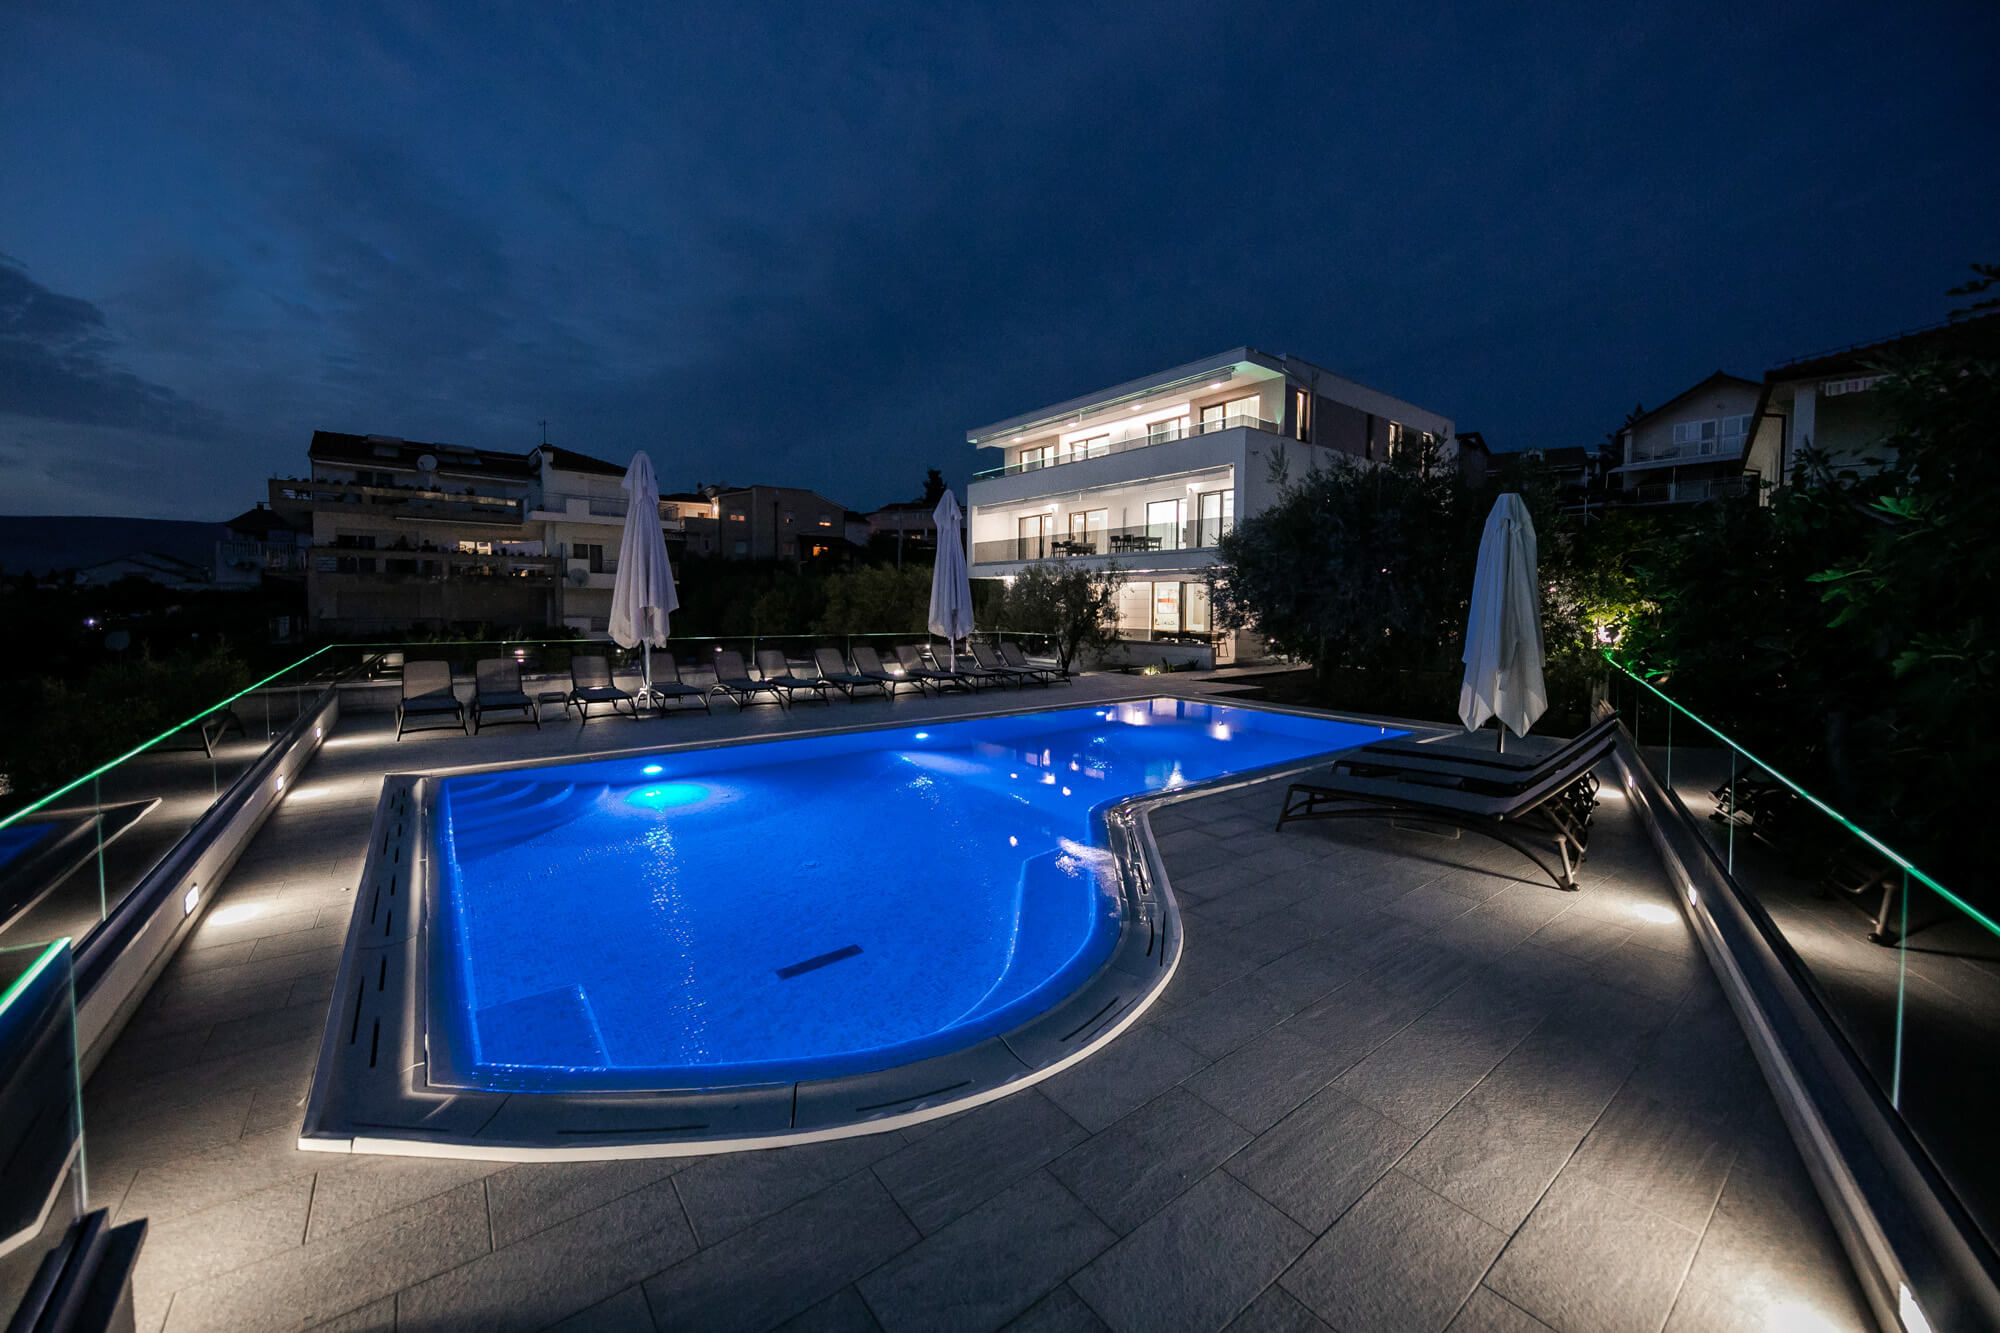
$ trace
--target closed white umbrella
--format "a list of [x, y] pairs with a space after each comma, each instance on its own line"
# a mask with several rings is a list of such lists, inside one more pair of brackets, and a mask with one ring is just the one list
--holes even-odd
[[1503, 750], [1506, 729], [1523, 736], [1548, 706], [1543, 673], [1544, 652], [1539, 613], [1537, 537], [1527, 508], [1518, 493], [1500, 495], [1485, 525], [1479, 552], [1463, 658], [1465, 669], [1458, 714], [1468, 730], [1476, 730], [1491, 716], [1502, 722], [1499, 744]]
[[613, 592], [609, 629], [612, 639], [624, 648], [642, 645], [644, 687], [650, 692], [650, 646], [666, 646], [670, 614], [679, 604], [658, 515], [658, 485], [648, 454], [636, 451], [621, 486], [629, 495]]
[[947, 490], [934, 510], [937, 532], [937, 555], [934, 567], [928, 619], [929, 630], [950, 640], [950, 669], [955, 671], [956, 641], [973, 631], [973, 614], [969, 575], [962, 536], [962, 514], [954, 495]]

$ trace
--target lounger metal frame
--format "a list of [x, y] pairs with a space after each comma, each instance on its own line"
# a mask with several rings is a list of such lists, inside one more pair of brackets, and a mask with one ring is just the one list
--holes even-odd
[[[468, 720], [464, 704], [452, 691], [450, 663], [419, 661], [405, 664], [402, 685], [403, 693], [396, 706], [396, 741], [400, 740], [408, 730], [442, 730], [444, 726], [409, 727], [410, 718], [451, 715], [451, 724], [457, 726], [462, 733], [469, 734]], [[437, 674], [437, 669], [442, 669], [443, 686], [411, 693], [413, 671], [416, 684]]]
[[[871, 675], [850, 669], [850, 665], [842, 659], [839, 650], [832, 648], [815, 649], [814, 660], [822, 680], [843, 692], [851, 702], [857, 690], [869, 688], [880, 690], [885, 697], [893, 697], [891, 690], [892, 679], [885, 673]], [[839, 666], [840, 670], [829, 670], [829, 658]]]
[[[607, 658], [601, 655], [585, 655], [571, 658], [572, 688], [565, 700], [565, 714], [573, 705], [579, 710], [583, 724], [588, 722], [590, 705], [598, 703], [610, 704], [614, 717], [618, 712], [618, 703], [623, 700], [629, 710], [629, 715], [636, 720], [638, 716], [638, 703], [632, 694], [617, 687]], [[586, 684], [578, 669], [594, 677], [600, 668], [603, 682]], [[597, 663], [597, 668], [582, 665], [587, 663]]]
[[[470, 708], [471, 731], [475, 734], [488, 725], [532, 722], [538, 731], [541, 727], [539, 704], [522, 689], [519, 664], [513, 658], [488, 658], [475, 663], [475, 692]], [[486, 715], [489, 711], [525, 713], [523, 717], [504, 718], [498, 723], [488, 723]], [[495, 688], [510, 681], [512, 689]]]
[[[716, 684], [710, 689], [709, 694], [722, 693], [741, 710], [757, 700], [756, 696], [763, 693], [771, 694], [771, 701], [783, 708], [789, 707], [784, 687], [773, 681], [751, 678], [741, 656], [733, 651], [716, 650]], [[726, 660], [733, 660], [737, 675], [725, 675]]]

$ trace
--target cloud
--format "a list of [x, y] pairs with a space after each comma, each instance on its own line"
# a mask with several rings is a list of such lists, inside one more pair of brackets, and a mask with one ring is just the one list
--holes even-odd
[[0, 413], [40, 421], [123, 428], [181, 437], [199, 435], [212, 427], [211, 415], [170, 388], [149, 381], [119, 367], [112, 359], [114, 342], [102, 311], [91, 302], [48, 290], [12, 260], [0, 256]]

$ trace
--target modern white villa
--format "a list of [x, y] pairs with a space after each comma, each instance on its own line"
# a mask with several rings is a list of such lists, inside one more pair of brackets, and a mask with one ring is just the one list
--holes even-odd
[[1216, 633], [1211, 620], [1204, 572], [1214, 561], [1217, 542], [1236, 522], [1272, 504], [1279, 489], [1272, 465], [1281, 455], [1293, 477], [1333, 453], [1381, 463], [1426, 436], [1454, 449], [1453, 420], [1290, 356], [1242, 347], [969, 430], [969, 443], [995, 451], [967, 488], [971, 576], [1010, 579], [1038, 562], [1056, 559], [1115, 565], [1122, 573], [1118, 633], [1127, 642], [1189, 644], [1223, 664], [1257, 653], [1248, 636]]

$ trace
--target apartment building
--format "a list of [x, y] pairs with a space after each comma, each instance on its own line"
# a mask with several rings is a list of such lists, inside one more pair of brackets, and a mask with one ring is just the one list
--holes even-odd
[[[560, 623], [592, 635], [608, 632], [611, 601], [629, 498], [622, 485], [627, 467], [553, 445], [543, 445], [526, 455], [536, 483], [526, 520], [541, 527], [542, 546], [557, 562], [561, 582]], [[698, 531], [716, 515], [715, 499], [698, 494], [678, 493], [659, 498], [659, 519], [671, 558], [687, 548], [691, 524]]]
[[[621, 485], [627, 466], [547, 443], [521, 454], [403, 440], [396, 437], [317, 431], [309, 445], [310, 477], [270, 481], [270, 512], [298, 537], [296, 564], [305, 573], [309, 622], [317, 633], [374, 633], [475, 621], [504, 626], [564, 625], [591, 635], [606, 634], [628, 499]], [[803, 559], [867, 543], [867, 519], [815, 493], [798, 488], [709, 486], [660, 496], [658, 518], [672, 559], [687, 552], [743, 559]]]
[[1294, 475], [1332, 454], [1380, 462], [1427, 437], [1453, 451], [1453, 421], [1293, 357], [1240, 348], [1022, 414], [968, 432], [968, 440], [993, 460], [968, 486], [969, 569], [974, 578], [1010, 578], [1044, 560], [1115, 564], [1121, 572], [1118, 633], [1127, 641], [1192, 645], [1226, 663], [1254, 649], [1253, 641], [1216, 632], [1210, 617], [1205, 576], [1221, 537], [1277, 497], [1271, 464], [1281, 452]]

